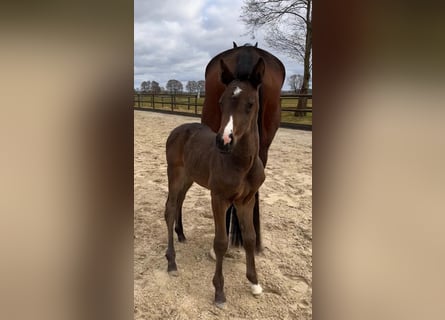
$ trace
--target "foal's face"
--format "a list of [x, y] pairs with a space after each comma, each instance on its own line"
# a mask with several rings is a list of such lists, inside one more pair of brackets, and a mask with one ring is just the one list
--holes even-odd
[[220, 149], [227, 152], [230, 151], [234, 144], [241, 139], [244, 134], [252, 129], [252, 125], [257, 122], [258, 108], [258, 91], [247, 81], [233, 80], [226, 88], [220, 99], [219, 103], [221, 110], [221, 122], [217, 137], [217, 144]]
[[247, 79], [242, 81], [235, 78], [233, 74], [223, 60], [220, 60], [221, 76], [221, 81], [226, 87], [219, 101], [221, 112], [221, 122], [216, 139], [217, 146], [224, 152], [229, 152], [233, 147], [243, 136], [247, 132], [251, 131], [252, 127], [257, 121], [259, 105], [258, 90], [263, 78], [265, 67], [264, 61], [261, 57], [253, 67]]

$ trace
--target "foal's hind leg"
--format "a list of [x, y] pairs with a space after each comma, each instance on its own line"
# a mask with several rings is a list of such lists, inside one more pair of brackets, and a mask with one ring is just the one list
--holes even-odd
[[255, 204], [255, 197], [252, 197], [249, 202], [245, 203], [234, 203], [237, 208], [238, 216], [242, 232], [243, 240], [246, 256], [246, 278], [250, 281], [251, 285], [252, 295], [259, 295], [262, 293], [262, 289], [258, 282], [255, 264], [256, 233], [253, 222], [253, 208]]
[[169, 165], [167, 170], [168, 174], [168, 180], [169, 186], [168, 198], [165, 207], [165, 218], [167, 226], [168, 234], [168, 247], [165, 255], [168, 261], [168, 272], [173, 274], [177, 271], [177, 267], [175, 259], [176, 255], [174, 247], [173, 232], [174, 223], [177, 218], [179, 211], [180, 207], [185, 196], [186, 191], [184, 187], [186, 185], [185, 180], [184, 168], [180, 166]]
[[178, 211], [176, 217], [175, 227], [175, 231], [177, 234], [179, 243], [180, 242], [185, 242], [186, 238], [183, 231], [182, 216], [182, 208], [183, 202], [185, 198], [186, 193], [193, 183], [193, 181], [186, 181], [178, 196]]
[[165, 207], [165, 220], [167, 225], [168, 235], [168, 247], [165, 255], [168, 261], [168, 268], [167, 270], [169, 273], [177, 271], [177, 267], [175, 259], [176, 255], [174, 247], [173, 232], [173, 227], [175, 219], [176, 213], [176, 195], [170, 190], [168, 197]]

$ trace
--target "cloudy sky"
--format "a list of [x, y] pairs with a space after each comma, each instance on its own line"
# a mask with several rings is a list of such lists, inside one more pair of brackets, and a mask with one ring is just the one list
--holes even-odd
[[[283, 63], [286, 68], [287, 77], [293, 74], [302, 74], [303, 66], [298, 62], [289, 58], [284, 54], [268, 46], [259, 32], [253, 40], [250, 35], [246, 35], [247, 30], [240, 17], [243, 0], [134, 0], [134, 87], [139, 88], [142, 80], [158, 81], [163, 88], [169, 79], [175, 79], [180, 81], [185, 85], [190, 80], [204, 80], [204, 72], [207, 64], [213, 56], [232, 47], [232, 40], [239, 45], [258, 42], [258, 47], [266, 50], [277, 56]], [[289, 89], [286, 81], [283, 89]]]

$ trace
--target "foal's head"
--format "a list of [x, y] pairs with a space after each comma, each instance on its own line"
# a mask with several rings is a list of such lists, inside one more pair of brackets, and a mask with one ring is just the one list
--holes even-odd
[[259, 99], [258, 90], [263, 78], [265, 67], [263, 59], [260, 58], [252, 70], [249, 76], [245, 79], [236, 79], [223, 60], [220, 60], [221, 76], [221, 81], [226, 87], [219, 101], [219, 105], [221, 110], [221, 120], [220, 127], [217, 134], [216, 141], [218, 148], [224, 152], [230, 152], [235, 144], [248, 132], [252, 132], [253, 129], [257, 130], [257, 121], [259, 106]]

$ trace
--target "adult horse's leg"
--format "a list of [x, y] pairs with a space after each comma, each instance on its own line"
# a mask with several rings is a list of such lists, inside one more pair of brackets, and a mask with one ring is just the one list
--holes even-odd
[[231, 203], [217, 196], [212, 194], [212, 199], [211, 199], [215, 225], [214, 251], [216, 256], [216, 266], [215, 273], [213, 279], [213, 284], [215, 288], [215, 304], [219, 307], [223, 307], [226, 300], [224, 292], [224, 278], [222, 273], [222, 269], [223, 257], [226, 252], [228, 244], [228, 240], [226, 232], [225, 215], [227, 210]]
[[244, 246], [246, 254], [246, 278], [250, 281], [251, 285], [252, 294], [257, 295], [262, 294], [262, 289], [258, 282], [255, 264], [255, 258], [256, 236], [255, 230], [253, 222], [253, 211], [255, 204], [255, 197], [252, 197], [249, 202], [245, 203], [240, 202], [235, 204], [238, 210], [238, 216], [243, 236]]
[[178, 211], [176, 216], [175, 229], [176, 234], [177, 233], [179, 243], [180, 242], [185, 242], [186, 240], [183, 230], [182, 217], [182, 207], [185, 196], [187, 192], [193, 183], [192, 181], [187, 181], [184, 185], [184, 186], [179, 193], [178, 198]]

